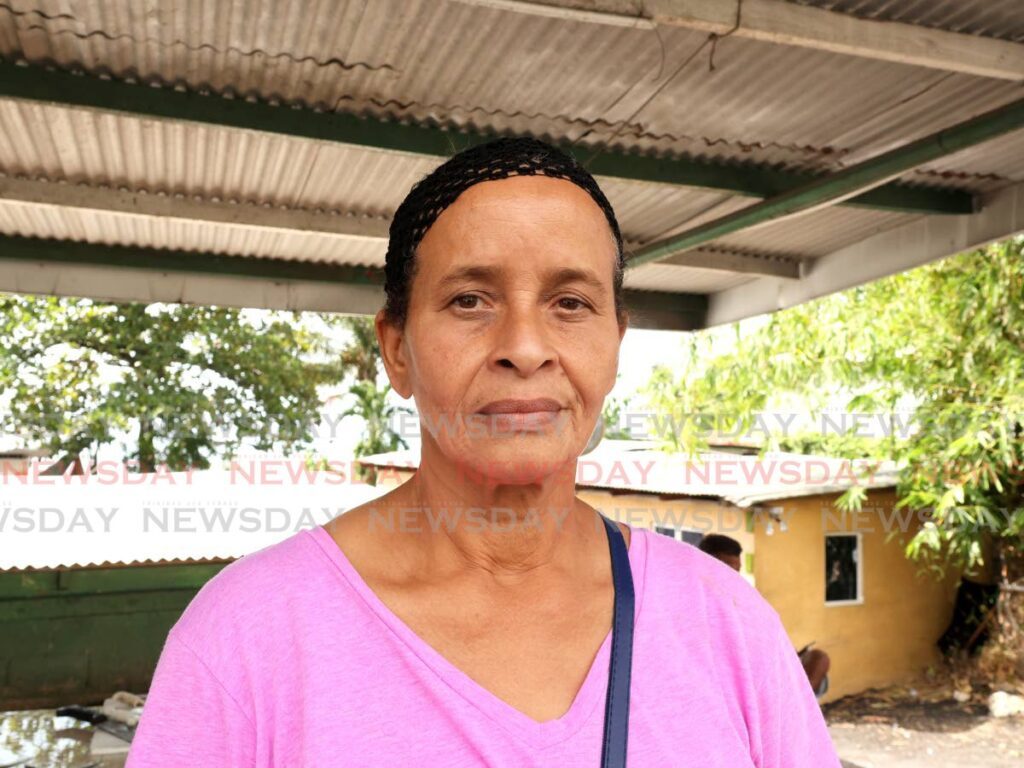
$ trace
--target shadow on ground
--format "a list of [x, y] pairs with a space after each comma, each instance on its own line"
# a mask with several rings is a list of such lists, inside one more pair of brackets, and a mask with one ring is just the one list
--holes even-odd
[[919, 691], [908, 688], [894, 688], [885, 690], [874, 690], [841, 699], [823, 706], [830, 733], [845, 768], [1019, 768], [1024, 765], [1024, 718], [994, 718], [989, 715], [985, 701], [985, 694], [979, 691], [969, 700], [961, 703], [952, 698], [952, 691], [939, 689]]
[[829, 724], [845, 723], [894, 725], [909, 730], [936, 733], [953, 733], [972, 730], [986, 721], [989, 717], [987, 707], [984, 703], [976, 700], [960, 703], [952, 699], [934, 700], [898, 697], [884, 691], [869, 691], [855, 696], [847, 697], [825, 705], [822, 709]]

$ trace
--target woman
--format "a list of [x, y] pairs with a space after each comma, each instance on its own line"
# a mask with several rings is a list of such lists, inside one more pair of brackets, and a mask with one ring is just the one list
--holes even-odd
[[[386, 267], [386, 304], [375, 320], [385, 368], [395, 391], [416, 401], [422, 424], [421, 463], [411, 480], [379, 500], [232, 563], [200, 591], [167, 638], [127, 767], [160, 766], [599, 766], [605, 753], [605, 709], [613, 646], [613, 604], [631, 575], [636, 605], [618, 617], [633, 620], [631, 680], [628, 674], [628, 766], [827, 768], [839, 766], [824, 721], [777, 615], [741, 576], [695, 548], [607, 519], [575, 496], [575, 468], [615, 380], [620, 342], [628, 324], [622, 298], [623, 246], [613, 210], [591, 176], [570, 158], [540, 141], [506, 138], [459, 153], [416, 185], [393, 217]], [[619, 551], [619, 580], [613, 584], [609, 552]]]

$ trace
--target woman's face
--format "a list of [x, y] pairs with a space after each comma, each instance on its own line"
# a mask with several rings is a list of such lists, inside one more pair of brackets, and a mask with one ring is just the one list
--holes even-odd
[[392, 385], [400, 395], [416, 399], [424, 440], [433, 442], [452, 463], [499, 484], [533, 482], [580, 456], [600, 415], [604, 399], [615, 383], [620, 343], [625, 330], [616, 314], [613, 287], [616, 247], [603, 212], [584, 190], [565, 180], [539, 176], [519, 176], [474, 184], [440, 215], [420, 242], [405, 328], [399, 330], [377, 317], [385, 363]]

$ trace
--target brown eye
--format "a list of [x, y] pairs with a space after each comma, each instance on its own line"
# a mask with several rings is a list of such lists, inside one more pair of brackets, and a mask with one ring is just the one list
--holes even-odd
[[559, 308], [571, 311], [576, 311], [583, 308], [587, 305], [580, 300], [572, 297], [565, 297], [559, 300]]
[[461, 309], [473, 309], [477, 308], [477, 303], [480, 297], [473, 294], [464, 294], [455, 298], [452, 303]]

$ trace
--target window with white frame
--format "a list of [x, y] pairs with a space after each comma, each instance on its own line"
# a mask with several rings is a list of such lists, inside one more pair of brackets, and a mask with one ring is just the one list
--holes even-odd
[[689, 529], [666, 526], [655, 526], [655, 532], [668, 536], [677, 540], [683, 541], [694, 546], [699, 546], [704, 534], [698, 531]]
[[862, 561], [861, 538], [859, 533], [851, 534], [826, 534], [825, 539], [825, 603], [831, 605], [860, 603], [863, 599], [862, 582]]

